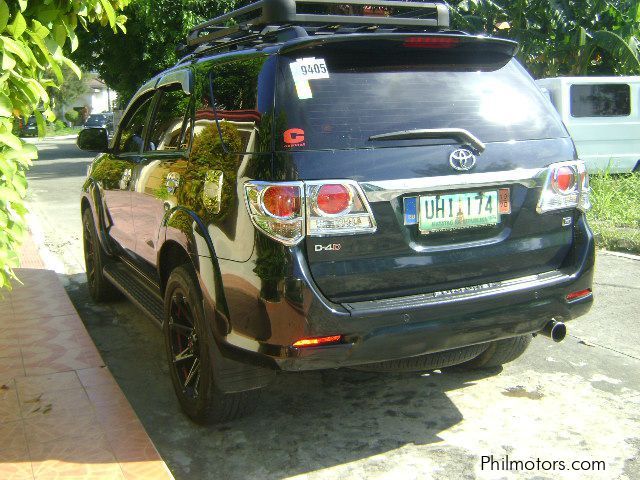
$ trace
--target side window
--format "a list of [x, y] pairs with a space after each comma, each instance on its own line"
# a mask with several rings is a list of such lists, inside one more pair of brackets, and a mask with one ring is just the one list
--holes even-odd
[[124, 126], [120, 131], [120, 136], [118, 141], [117, 150], [120, 153], [137, 153], [141, 151], [143, 140], [143, 132], [149, 107], [151, 103], [150, 101], [152, 97], [151, 96], [144, 99], [139, 105], [132, 110], [133, 113], [125, 120]]
[[194, 139], [206, 125], [217, 121], [217, 126], [227, 151], [234, 152], [254, 152], [258, 150], [256, 145], [259, 131], [263, 122], [262, 116], [258, 108], [259, 77], [263, 66], [268, 57], [263, 55], [257, 56], [242, 56], [227, 62], [213, 65], [205, 72], [200, 72], [197, 78], [196, 92], [200, 93], [196, 100], [196, 108], [194, 132]]
[[599, 117], [626, 116], [630, 115], [630, 86], [627, 84], [593, 84], [591, 85], [571, 85], [570, 89], [571, 107], [571, 115], [574, 117]]
[[182, 141], [183, 135], [183, 128], [185, 116], [189, 108], [190, 97], [182, 89], [180, 85], [173, 85], [165, 89], [160, 90], [160, 97], [156, 105], [154, 117], [151, 125], [148, 143], [145, 150], [183, 150], [188, 146]]

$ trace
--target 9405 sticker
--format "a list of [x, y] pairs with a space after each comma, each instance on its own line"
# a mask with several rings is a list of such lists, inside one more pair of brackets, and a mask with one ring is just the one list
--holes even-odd
[[307, 99], [312, 98], [312, 93], [309, 81], [317, 79], [330, 78], [329, 72], [324, 59], [313, 57], [302, 58], [290, 63], [290, 67], [295, 85], [297, 94], [299, 99]]

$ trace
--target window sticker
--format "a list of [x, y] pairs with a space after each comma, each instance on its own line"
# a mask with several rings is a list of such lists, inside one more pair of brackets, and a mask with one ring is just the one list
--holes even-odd
[[317, 79], [330, 78], [328, 69], [324, 59], [312, 57], [306, 57], [290, 63], [290, 66], [297, 93], [299, 99], [305, 99], [312, 98], [312, 93], [309, 81]]
[[283, 139], [285, 143], [285, 147], [302, 147], [306, 145], [305, 143], [304, 130], [297, 128], [293, 128], [286, 130], [283, 134]]

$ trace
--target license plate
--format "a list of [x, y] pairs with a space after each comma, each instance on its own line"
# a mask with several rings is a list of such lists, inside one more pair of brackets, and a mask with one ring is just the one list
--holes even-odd
[[505, 201], [510, 203], [508, 199], [504, 199], [504, 193], [501, 188], [500, 197], [497, 190], [475, 192], [429, 195], [419, 197], [418, 221], [419, 231], [424, 233], [495, 225], [500, 222], [500, 213], [507, 213], [505, 206]]

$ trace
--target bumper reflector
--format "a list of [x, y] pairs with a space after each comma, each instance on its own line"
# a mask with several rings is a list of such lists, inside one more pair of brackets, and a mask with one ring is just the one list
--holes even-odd
[[309, 338], [300, 339], [293, 344], [293, 346], [299, 348], [317, 346], [338, 343], [341, 341], [342, 337], [341, 335], [334, 335], [332, 336]]
[[570, 301], [585, 297], [591, 294], [593, 290], [589, 289], [586, 289], [582, 290], [570, 293], [566, 296], [566, 301]]

